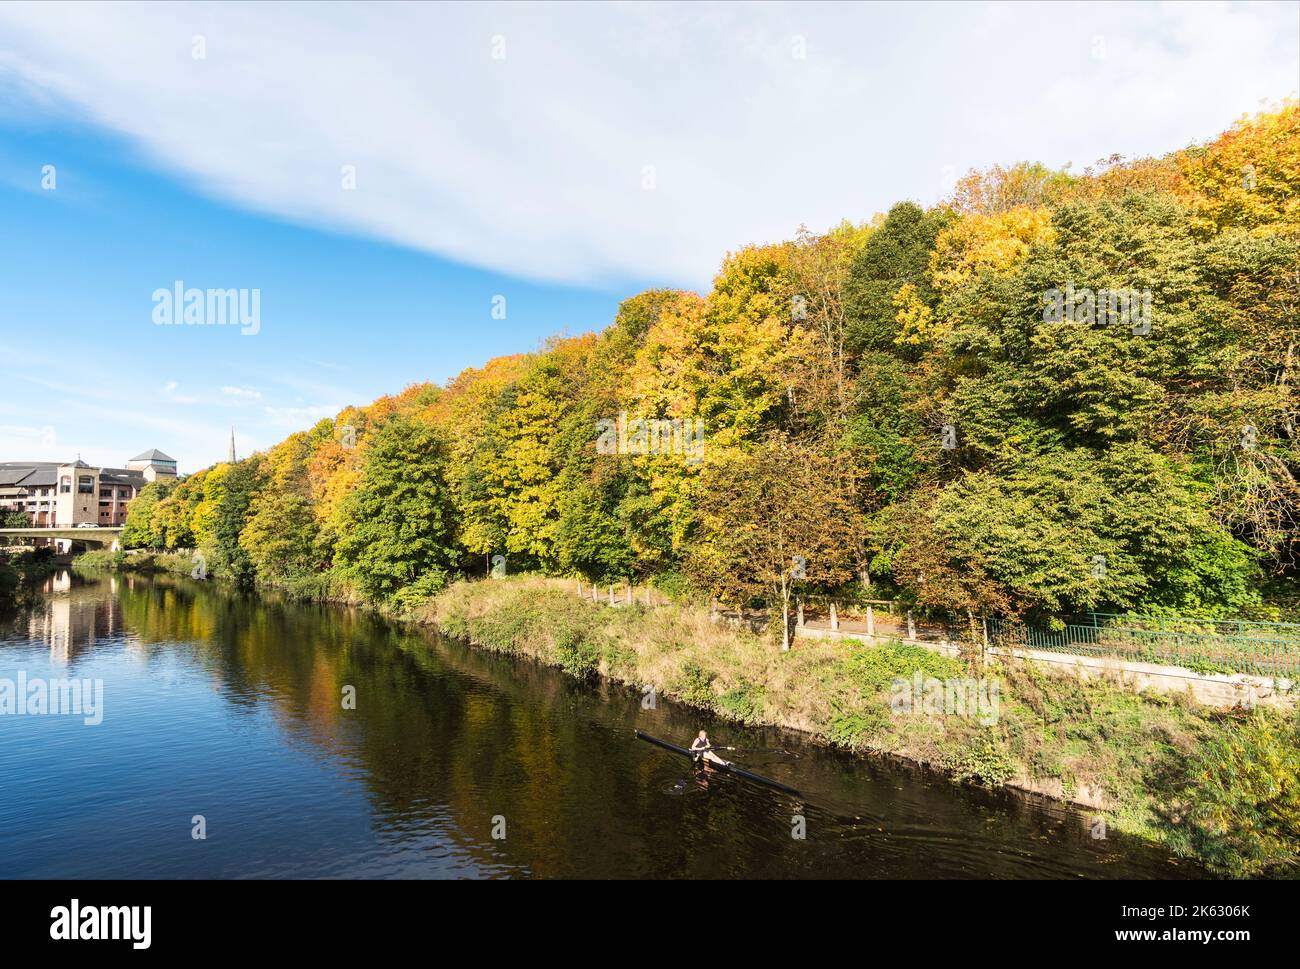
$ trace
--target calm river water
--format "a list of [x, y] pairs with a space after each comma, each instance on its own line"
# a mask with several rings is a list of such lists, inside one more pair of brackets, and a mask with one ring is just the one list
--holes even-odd
[[[357, 610], [288, 604], [186, 580], [132, 577], [84, 579], [66, 573], [53, 580], [41, 608], [0, 624], [0, 680], [77, 678], [103, 681], [102, 723], [87, 726], [78, 716], [0, 716], [0, 877], [371, 877], [870, 878], [1188, 877], [1199, 873], [1160, 850], [1115, 834], [1094, 841], [1080, 812], [1016, 796], [960, 787], [924, 772], [821, 750], [779, 732], [742, 730], [665, 703], [643, 711], [638, 694], [615, 687], [579, 684], [548, 668], [485, 653]], [[703, 725], [718, 743], [786, 747], [800, 756], [748, 755], [744, 764], [802, 790], [803, 801], [723, 774], [697, 784], [684, 759], [633, 738], [634, 727], [684, 744]], [[806, 818], [806, 838], [791, 837], [795, 814]], [[344, 709], [342, 694], [355, 686], [356, 708]], [[201, 815], [207, 838], [192, 837]]]

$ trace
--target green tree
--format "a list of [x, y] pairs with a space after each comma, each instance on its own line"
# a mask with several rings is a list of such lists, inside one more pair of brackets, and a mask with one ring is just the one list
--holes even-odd
[[[1186, 614], [1229, 614], [1256, 599], [1257, 566], [1249, 549], [1226, 532], [1210, 515], [1206, 493], [1185, 466], [1135, 444], [1098, 458], [1082, 448], [1023, 459], [1009, 465], [968, 475], [918, 501], [921, 514], [900, 514], [883, 525], [893, 536], [892, 572], [928, 606], [999, 611], [1011, 605], [1052, 614], [1089, 610], [1120, 611], [1139, 607]], [[952, 576], [968, 576], [966, 583], [954, 582]]]
[[156, 520], [158, 505], [172, 493], [176, 486], [176, 481], [158, 480], [145, 485], [128, 506], [128, 514], [119, 540], [123, 548], [164, 548], [166, 543], [165, 534], [160, 520]]
[[257, 493], [260, 459], [256, 456], [231, 465], [224, 478], [219, 502], [215, 510], [212, 523], [213, 542], [211, 567], [214, 573], [231, 580], [242, 586], [252, 585], [256, 579], [256, 570], [247, 550], [240, 543], [240, 537], [248, 521], [249, 510]]
[[311, 503], [307, 497], [296, 492], [268, 489], [258, 493], [251, 503], [247, 521], [240, 534], [239, 543], [255, 570], [259, 579], [265, 582], [278, 583], [318, 571], [321, 563], [317, 543], [319, 531]]
[[343, 501], [343, 523], [336, 550], [336, 561], [345, 576], [367, 597], [376, 600], [391, 599], [403, 588], [420, 580], [428, 587], [453, 568], [458, 555], [452, 543], [453, 513], [446, 476], [446, 445], [432, 426], [399, 415], [370, 433], [359, 486]]
[[928, 277], [929, 260], [939, 233], [956, 218], [946, 210], [927, 212], [913, 202], [900, 202], [891, 208], [885, 219], [857, 252], [850, 265], [844, 290], [845, 340], [850, 350], [859, 353], [871, 349], [896, 351], [895, 342], [900, 330], [895, 296], [908, 283], [915, 287], [921, 300], [929, 303], [934, 297]]

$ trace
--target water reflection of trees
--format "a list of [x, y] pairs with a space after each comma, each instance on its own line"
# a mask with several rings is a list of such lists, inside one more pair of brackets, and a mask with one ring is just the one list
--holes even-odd
[[[544, 667], [443, 641], [428, 631], [387, 622], [369, 611], [290, 603], [271, 596], [242, 596], [217, 585], [160, 577], [123, 579], [117, 596], [119, 620], [132, 647], [148, 658], [181, 651], [210, 677], [215, 691], [242, 714], [269, 708], [291, 742], [304, 741], [327, 755], [328, 763], [366, 786], [381, 839], [431, 835], [430, 847], [449, 839], [485, 869], [553, 876], [720, 877], [749, 874], [845, 876], [1062, 873], [1062, 866], [1099, 870], [1099, 857], [1071, 813], [970, 794], [912, 773], [807, 750], [797, 778], [819, 792], [815, 803], [798, 806], [818, 836], [802, 843], [791, 838], [791, 800], [719, 778], [708, 793], [666, 797], [664, 778], [678, 768], [673, 759], [630, 742], [633, 724], [673, 737], [688, 738], [707, 718], [663, 704], [651, 714], [640, 709], [640, 694], [614, 686], [585, 686]], [[507, 817], [507, 841], [492, 841], [492, 817]], [[342, 709], [343, 686], [356, 687], [357, 709]], [[750, 743], [783, 743], [778, 735], [750, 732]], [[1118, 861], [1129, 861], [1132, 849], [1114, 843]], [[1107, 873], [1119, 875], [1135, 871], [1120, 863]], [[724, 734], [740, 740], [742, 730], [720, 726]]]
[[[184, 649], [212, 677], [216, 691], [235, 707], [251, 710], [269, 703], [281, 725], [296, 739], [306, 739], [367, 785], [380, 827], [390, 830], [455, 829], [464, 848], [482, 863], [543, 876], [572, 873], [577, 865], [618, 875], [644, 868], [647, 874], [683, 874], [709, 858], [709, 844], [664, 828], [653, 838], [661, 849], [648, 852], [643, 836], [644, 796], [659, 796], [663, 762], [628, 746], [640, 696], [614, 688], [591, 690], [543, 667], [442, 642], [433, 633], [389, 623], [367, 611], [289, 603], [270, 597], [245, 597], [216, 586], [160, 577], [127, 583], [120, 593], [122, 618], [147, 655]], [[754, 804], [742, 799], [716, 803], [713, 821], [740, 830], [753, 825]], [[750, 849], [731, 837], [732, 865], [758, 864], [751, 851], [771, 852], [759, 838]], [[613, 698], [623, 707], [626, 732], [608, 730]], [[503, 843], [491, 840], [493, 815], [507, 819], [508, 837]], [[342, 709], [343, 686], [356, 687], [357, 710]], [[775, 817], [763, 826], [788, 833], [788, 818]]]

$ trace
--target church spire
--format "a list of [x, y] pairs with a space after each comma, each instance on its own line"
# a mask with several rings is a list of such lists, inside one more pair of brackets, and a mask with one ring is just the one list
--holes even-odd
[[232, 425], [229, 448], [229, 458], [228, 456], [229, 463], [235, 463], [237, 459], [236, 458], [234, 430]]

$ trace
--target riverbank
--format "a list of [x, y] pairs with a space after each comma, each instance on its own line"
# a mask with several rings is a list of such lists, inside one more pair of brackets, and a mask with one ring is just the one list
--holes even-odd
[[1012, 660], [974, 671], [961, 661], [901, 641], [880, 644], [804, 642], [784, 653], [765, 637], [714, 622], [706, 609], [672, 604], [649, 610], [639, 604], [614, 608], [577, 597], [565, 582], [537, 577], [514, 577], [492, 581], [458, 582], [410, 612], [412, 618], [485, 649], [530, 657], [581, 678], [601, 676], [744, 723], [771, 725], [802, 731], [821, 742], [865, 754], [899, 757], [935, 768], [956, 781], [1014, 787], [1093, 806], [1103, 825], [1162, 843], [1229, 876], [1294, 877], [1300, 864], [1300, 757], [1296, 715], [1265, 711], [1218, 712], [1200, 707], [1179, 696], [1139, 695], [1105, 682], [1085, 683]]
[[[531, 575], [485, 581], [460, 581], [404, 609], [374, 607], [386, 615], [424, 624], [485, 650], [534, 659], [582, 680], [601, 677], [741, 723], [794, 729], [821, 743], [867, 756], [898, 758], [927, 766], [959, 782], [1018, 789], [1087, 806], [1096, 813], [1095, 831], [1102, 836], [1107, 828], [1145, 838], [1230, 877], [1293, 877], [1300, 873], [1300, 714], [1267, 710], [1222, 712], [1196, 705], [1182, 696], [1140, 695], [1105, 681], [1084, 682], [1011, 659], [980, 668], [905, 642], [801, 641], [788, 653], [764, 635], [714, 621], [706, 608], [682, 604], [608, 606], [578, 597], [569, 582]], [[78, 567], [191, 575], [194, 559], [186, 554], [91, 555], [78, 560]], [[355, 606], [356, 601], [310, 596]]]
[[0, 616], [6, 615], [30, 604], [39, 598], [38, 586], [57, 569], [56, 556], [48, 549], [33, 550], [14, 547], [0, 549]]
[[193, 555], [185, 552], [115, 551], [101, 549], [80, 554], [73, 561], [72, 566], [79, 571], [106, 570], [144, 574], [166, 573], [178, 575], [192, 575], [197, 561]]

